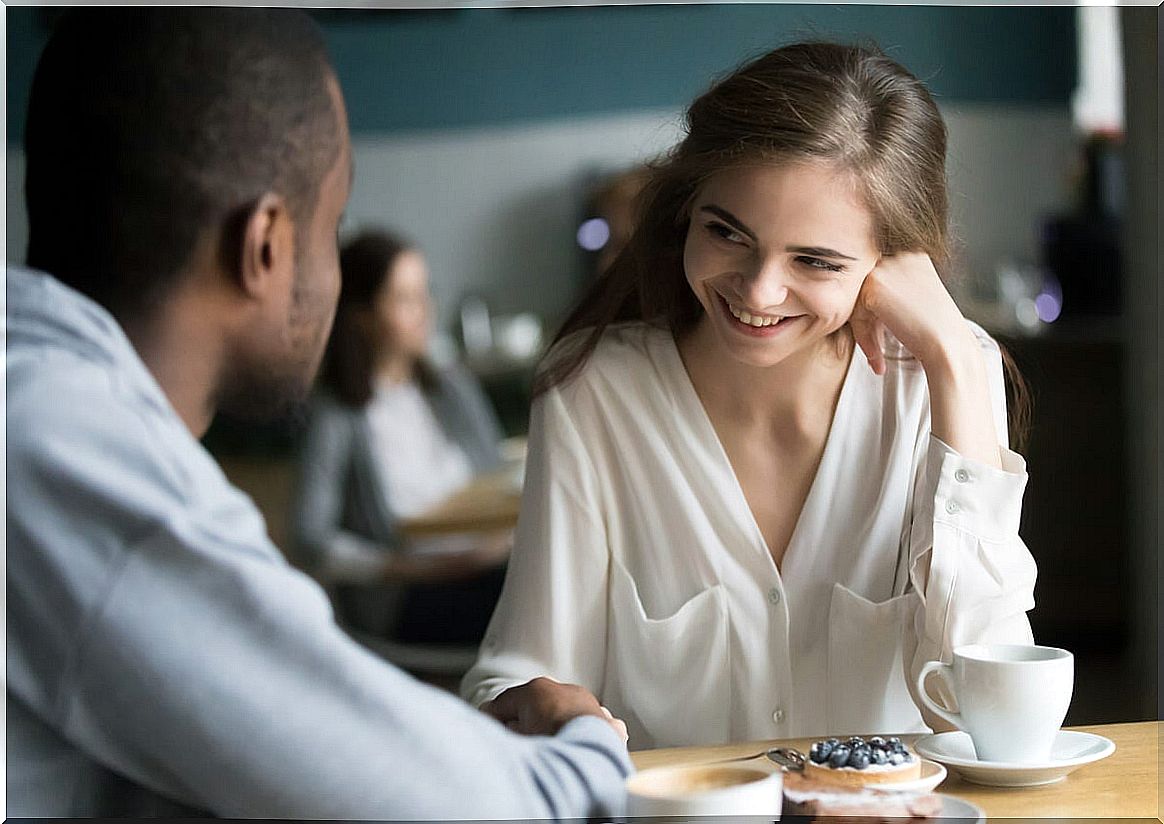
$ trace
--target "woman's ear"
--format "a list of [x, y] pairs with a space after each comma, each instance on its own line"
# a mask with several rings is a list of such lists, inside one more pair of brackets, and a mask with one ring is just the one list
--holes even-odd
[[276, 290], [286, 288], [293, 282], [295, 270], [295, 227], [288, 206], [282, 197], [273, 193], [266, 193], [259, 198], [244, 218], [238, 250], [237, 284], [248, 297], [261, 298]]

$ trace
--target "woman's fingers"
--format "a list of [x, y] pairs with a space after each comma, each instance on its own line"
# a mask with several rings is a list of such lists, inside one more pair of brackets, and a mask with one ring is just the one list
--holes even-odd
[[625, 745], [629, 740], [629, 736], [626, 724], [621, 719], [613, 718], [610, 723], [618, 735], [619, 734]]
[[601, 711], [610, 724], [621, 737], [625, 744], [629, 739], [627, 726], [622, 720], [615, 717], [608, 708], [602, 705]]
[[880, 321], [861, 305], [859, 300], [849, 321], [857, 344], [863, 351], [872, 370], [878, 375], [884, 375], [886, 370], [884, 353], [882, 347], [882, 325]]

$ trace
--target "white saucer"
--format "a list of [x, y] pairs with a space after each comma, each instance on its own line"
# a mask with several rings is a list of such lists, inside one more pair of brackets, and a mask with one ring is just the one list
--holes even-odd
[[867, 786], [880, 790], [901, 791], [921, 793], [931, 792], [947, 777], [947, 770], [942, 764], [919, 757], [921, 770], [919, 778], [897, 782], [872, 784]]
[[957, 819], [958, 824], [985, 824], [987, 820], [985, 813], [982, 809], [971, 803], [960, 798], [947, 795], [938, 794], [942, 801], [942, 806], [939, 822], [950, 822]]
[[1056, 735], [1051, 757], [1046, 763], [1027, 764], [984, 761], [978, 760], [970, 737], [966, 732], [949, 732], [926, 736], [915, 741], [912, 747], [921, 755], [946, 765], [967, 781], [979, 784], [1008, 787], [1026, 787], [1052, 783], [1061, 780], [1078, 767], [1110, 756], [1115, 750], [1115, 744], [1107, 738], [1084, 732], [1062, 730]]

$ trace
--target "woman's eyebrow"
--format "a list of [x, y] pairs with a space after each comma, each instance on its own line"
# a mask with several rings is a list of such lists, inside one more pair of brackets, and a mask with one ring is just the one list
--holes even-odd
[[849, 256], [832, 249], [821, 247], [787, 246], [786, 252], [817, 257], [840, 259], [854, 261], [858, 258]]
[[[756, 235], [738, 218], [726, 209], [713, 204], [707, 204], [700, 207], [700, 211], [705, 211], [719, 218], [750, 238], [754, 242], [758, 242]], [[827, 247], [809, 246], [787, 246], [786, 252], [818, 257], [854, 261], [858, 259]]]
[[712, 204], [700, 206], [700, 210], [708, 212], [714, 215], [729, 224], [735, 229], [748, 236], [753, 242], [757, 242], [757, 238], [754, 232], [749, 229], [745, 224], [727, 210]]

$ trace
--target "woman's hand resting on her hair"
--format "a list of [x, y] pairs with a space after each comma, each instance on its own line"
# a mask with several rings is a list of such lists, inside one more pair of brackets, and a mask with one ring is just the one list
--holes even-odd
[[1000, 469], [999, 439], [994, 426], [986, 364], [980, 344], [938, 274], [929, 255], [922, 251], [883, 256], [867, 277], [861, 289], [850, 320], [856, 342], [862, 348], [875, 374], [885, 375], [886, 365], [882, 344], [882, 330], [890, 331], [925, 369], [931, 400], [931, 427], [933, 434], [962, 455]]
[[977, 353], [977, 343], [961, 312], [943, 283], [930, 257], [922, 251], [882, 256], [861, 287], [850, 321], [855, 337], [876, 374], [883, 375], [886, 367], [881, 344], [883, 328], [892, 333], [925, 368], [956, 350], [970, 350]]

